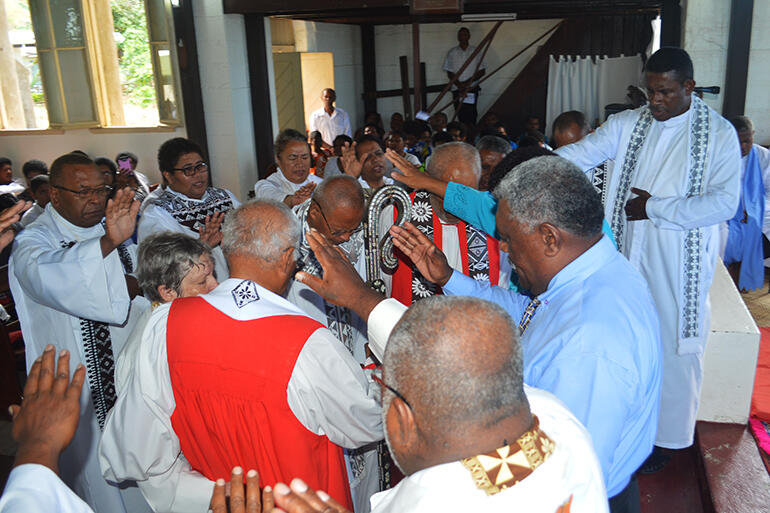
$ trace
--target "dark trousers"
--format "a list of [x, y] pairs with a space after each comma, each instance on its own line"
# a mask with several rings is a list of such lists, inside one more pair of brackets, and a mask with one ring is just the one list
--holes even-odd
[[[455, 109], [459, 109], [457, 117], [459, 121], [469, 127], [475, 126], [477, 117], [477, 108], [478, 96], [476, 98], [476, 103], [472, 104], [464, 103], [460, 103], [460, 96], [458, 91], [453, 91], [454, 103]], [[480, 89], [475, 93], [478, 95]]]
[[767, 236], [763, 234], [763, 256], [765, 259], [770, 257], [770, 241]]
[[610, 513], [641, 513], [639, 487], [636, 475], [634, 475], [627, 486], [619, 493], [613, 497], [609, 499]]

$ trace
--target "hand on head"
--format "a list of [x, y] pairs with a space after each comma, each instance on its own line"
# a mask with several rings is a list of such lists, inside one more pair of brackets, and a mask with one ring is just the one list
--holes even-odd
[[428, 280], [441, 286], [445, 285], [451, 276], [453, 271], [449, 265], [445, 255], [430, 239], [411, 223], [407, 222], [401, 227], [395, 225], [390, 228], [390, 232], [393, 237], [393, 243], [400, 250], [413, 262], [421, 274]]
[[24, 398], [21, 406], [14, 405], [9, 408], [13, 420], [12, 435], [19, 445], [14, 466], [30, 463], [35, 463], [43, 465], [58, 473], [58, 457], [71, 441], [77, 428], [80, 411], [80, 396], [85, 377], [85, 368], [79, 363], [70, 382], [69, 373], [70, 354], [65, 349], [61, 351], [57, 367], [54, 360], [56, 352], [54, 346], [48, 345], [41, 356], [36, 360], [29, 372], [24, 392]]
[[349, 308], [355, 312], [363, 319], [367, 319], [372, 308], [384, 298], [366, 286], [358, 273], [341, 250], [332, 244], [316, 230], [307, 231], [306, 237], [311, 249], [323, 269], [323, 278], [317, 277], [304, 272], [298, 272], [294, 278], [308, 286], [331, 303]]
[[446, 190], [446, 182], [436, 179], [423, 172], [403, 157], [391, 149], [386, 149], [385, 156], [397, 169], [396, 173], [391, 177], [401, 182], [414, 189], [423, 189], [443, 197]]
[[299, 188], [294, 194], [286, 196], [284, 200], [288, 207], [293, 207], [302, 203], [308, 200], [312, 195], [315, 189], [316, 184], [311, 182]]

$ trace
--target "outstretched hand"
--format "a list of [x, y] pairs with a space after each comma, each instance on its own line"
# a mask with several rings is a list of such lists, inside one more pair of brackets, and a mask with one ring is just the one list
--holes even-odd
[[200, 241], [213, 248], [220, 244], [222, 240], [221, 226], [225, 216], [225, 212], [220, 212], [205, 218], [204, 225], [199, 232], [199, 237]]
[[54, 365], [56, 352], [53, 345], [48, 345], [30, 369], [24, 391], [22, 406], [14, 405], [9, 408], [13, 420], [12, 435], [19, 445], [14, 466], [30, 463], [42, 464], [58, 474], [58, 460], [61, 453], [72, 440], [79, 421], [81, 391], [85, 378], [85, 366], [79, 364], [70, 382], [69, 371], [70, 352], [61, 350], [57, 366]]
[[295, 278], [308, 286], [330, 303], [349, 308], [355, 312], [363, 319], [367, 319], [372, 309], [385, 298], [375, 292], [367, 286], [344, 254], [341, 249], [333, 245], [321, 234], [314, 229], [306, 233], [308, 243], [316, 258], [323, 268], [323, 278], [318, 277], [301, 271], [296, 274]]
[[0, 250], [4, 249], [13, 239], [15, 234], [12, 228], [12, 225], [20, 220], [21, 214], [32, 206], [32, 202], [26, 201], [20, 201], [12, 206], [0, 212]]
[[391, 149], [386, 149], [385, 157], [396, 167], [397, 171], [390, 177], [401, 182], [414, 189], [422, 189], [442, 197], [445, 195], [447, 183], [434, 178], [423, 172], [406, 159]]
[[275, 505], [281, 508], [288, 513], [352, 513], [323, 491], [315, 491], [299, 478], [294, 478], [289, 487], [282, 483], [277, 483], [274, 490]]
[[137, 216], [141, 203], [140, 201], [134, 199], [135, 192], [128, 187], [118, 190], [113, 198], [108, 200], [105, 213], [105, 235], [102, 239], [102, 255], [106, 256], [121, 244], [133, 235], [136, 226]]
[[401, 227], [395, 225], [390, 228], [390, 232], [393, 237], [393, 243], [400, 250], [412, 261], [422, 275], [428, 280], [440, 286], [444, 286], [450, 278], [453, 272], [447, 261], [446, 257], [440, 249], [425, 235], [411, 223], [407, 222]]
[[361, 174], [364, 161], [365, 162], [367, 155], [364, 155], [360, 160], [356, 154], [356, 149], [357, 143], [353, 142], [352, 145], [349, 143], [345, 143], [341, 150], [342, 154], [340, 158], [345, 174], [350, 175], [357, 179]]

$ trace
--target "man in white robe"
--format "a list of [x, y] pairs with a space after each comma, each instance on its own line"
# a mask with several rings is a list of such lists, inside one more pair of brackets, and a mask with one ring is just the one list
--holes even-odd
[[[211, 292], [200, 297], [211, 307], [230, 319], [243, 322], [288, 315], [297, 320], [308, 319], [304, 313], [281, 296], [293, 275], [295, 250], [299, 241], [299, 224], [291, 213], [274, 202], [259, 201], [244, 206], [234, 212], [226, 224], [223, 243], [233, 277], [223, 282]], [[133, 405], [130, 409], [132, 424], [142, 426], [141, 431], [123, 426], [121, 445], [108, 448], [103, 442], [102, 453], [109, 456], [110, 468], [106, 470], [111, 480], [145, 480], [152, 476], [166, 475], [170, 483], [158, 483], [173, 495], [173, 483], [192, 483], [189, 464], [182, 452], [185, 441], [174, 430], [172, 418], [177, 412], [179, 394], [185, 392], [173, 388], [170, 367], [156, 362], [168, 362], [167, 342], [169, 319], [173, 319], [170, 306], [162, 305], [154, 311], [145, 329], [144, 342], [139, 348], [137, 372], [141, 379], [127, 390], [126, 405]], [[326, 437], [336, 445], [353, 448], [381, 440], [383, 436], [379, 405], [359, 365], [344, 346], [324, 327], [314, 331], [307, 339], [297, 359], [286, 388], [286, 399], [292, 415], [310, 432]], [[177, 497], [168, 511], [206, 511], [211, 494], [211, 481], [204, 480], [197, 489], [189, 489], [189, 495]], [[278, 253], [281, 259], [270, 262], [250, 255], [247, 251], [262, 251], [266, 257]], [[226, 452], [235, 458], [231, 465], [238, 464], [251, 469], [255, 462], [236, 460], [235, 452]], [[256, 467], [264, 484], [269, 484], [268, 469]], [[229, 340], [216, 341], [222, 348], [212, 350], [225, 351]], [[276, 238], [275, 232], [285, 236]]]
[[104, 209], [109, 192], [104, 175], [87, 156], [68, 154], [57, 159], [51, 166], [50, 185], [50, 202], [41, 216], [17, 237], [9, 267], [9, 278], [27, 349], [28, 369], [47, 344], [70, 351], [73, 364], [81, 363], [86, 366], [88, 386], [82, 390], [80, 423], [71, 444], [61, 456], [61, 477], [86, 502], [97, 511], [121, 512], [150, 511], [136, 486], [121, 488], [109, 484], [102, 478], [97, 456], [97, 445], [106, 416], [115, 401], [114, 362], [139, 316], [149, 305], [138, 293], [136, 278], [128, 276], [136, 262], [134, 247], [122, 245], [134, 232], [139, 203], [133, 201], [133, 192], [128, 189], [120, 190]]
[[140, 242], [151, 234], [162, 231], [169, 231], [181, 233], [197, 238], [212, 247], [212, 255], [214, 259], [217, 278], [221, 280], [228, 276], [227, 266], [219, 244], [221, 240], [220, 226], [225, 213], [241, 204], [229, 190], [209, 186], [209, 171], [207, 163], [203, 161], [201, 148], [193, 141], [183, 138], [174, 138], [163, 143], [158, 152], [158, 164], [164, 179], [164, 185], [151, 193], [142, 203], [141, 216], [138, 226], [138, 241]]
[[[702, 377], [702, 359], [710, 324], [709, 292], [717, 259], [718, 243], [718, 224], [732, 217], [738, 205], [740, 170], [740, 150], [733, 126], [692, 93], [694, 86], [692, 63], [686, 52], [676, 48], [663, 48], [651, 56], [645, 67], [649, 105], [612, 116], [602, 126], [579, 142], [559, 148], [556, 152], [587, 172], [602, 162], [612, 158], [616, 163], [608, 190], [605, 212], [621, 251], [647, 280], [660, 317], [663, 354], [662, 392], [656, 448], [681, 449], [692, 445]], [[657, 449], [643, 468], [648, 471], [659, 470], [668, 461], [663, 451]]]

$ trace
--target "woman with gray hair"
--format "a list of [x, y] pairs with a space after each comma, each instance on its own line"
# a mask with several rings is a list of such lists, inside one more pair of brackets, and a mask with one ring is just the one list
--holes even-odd
[[[152, 302], [153, 307], [140, 317], [123, 349], [117, 356], [115, 372], [115, 391], [117, 398], [114, 406], [107, 417], [99, 447], [99, 461], [105, 478], [115, 481], [116, 467], [120, 467], [125, 462], [123, 444], [131, 441], [130, 428], [126, 431], [126, 419], [135, 418], [137, 405], [132, 400], [132, 390], [145, 390], [156, 385], [151, 379], [144, 378], [139, 369], [147, 365], [167, 365], [166, 355], [146, 355], [142, 348], [156, 326], [149, 322], [152, 314], [164, 308], [168, 308], [174, 299], [206, 294], [218, 286], [214, 271], [214, 260], [209, 246], [197, 239], [182, 233], [166, 231], [150, 234], [140, 244], [138, 250], [137, 278], [146, 298]], [[148, 503], [157, 511], [170, 511], [177, 498], [170, 496], [158, 485], [170, 477], [164, 474], [147, 478], [137, 484]], [[201, 490], [201, 494], [205, 496], [211, 492], [211, 483], [204, 477], [190, 468], [188, 463], [179, 461], [174, 468], [185, 463], [187, 467], [177, 483], [177, 495], [186, 496], [193, 490]]]

